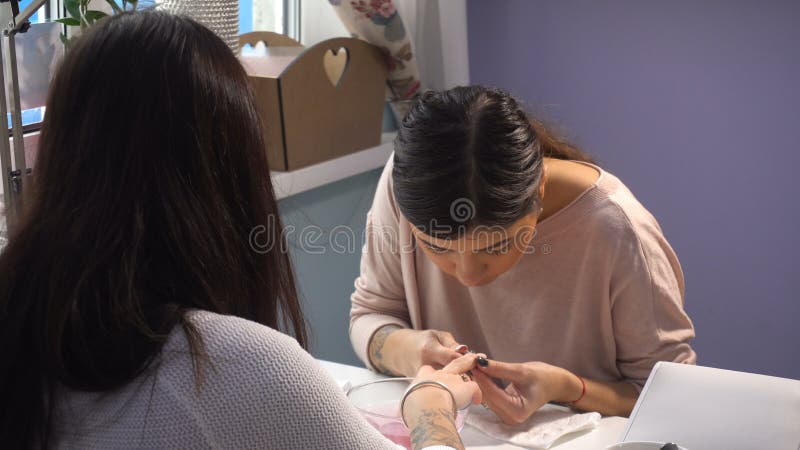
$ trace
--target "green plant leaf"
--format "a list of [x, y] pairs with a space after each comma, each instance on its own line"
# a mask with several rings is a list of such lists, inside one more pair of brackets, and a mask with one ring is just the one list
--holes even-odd
[[56, 22], [69, 26], [79, 26], [81, 22], [77, 19], [72, 17], [67, 17], [65, 18], [56, 19], [55, 22]]
[[80, 0], [64, 0], [64, 6], [68, 13], [70, 17], [74, 18], [79, 20], [81, 16], [80, 9]]
[[92, 24], [98, 20], [109, 16], [104, 11], [90, 10], [84, 14], [84, 17], [89, 24]]

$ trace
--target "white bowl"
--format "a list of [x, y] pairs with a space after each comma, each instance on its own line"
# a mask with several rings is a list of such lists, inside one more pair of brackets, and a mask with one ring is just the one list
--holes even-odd
[[[411, 446], [409, 431], [405, 426], [399, 414], [399, 403], [403, 395], [413, 378], [390, 378], [365, 383], [350, 387], [345, 393], [351, 402], [366, 420], [382, 434], [389, 439], [398, 444], [410, 450]], [[458, 431], [462, 429], [466, 418], [469, 412], [468, 407], [459, 410], [455, 420], [455, 424]]]

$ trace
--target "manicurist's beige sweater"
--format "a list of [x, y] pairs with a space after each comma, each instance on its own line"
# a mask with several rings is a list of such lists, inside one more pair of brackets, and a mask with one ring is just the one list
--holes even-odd
[[581, 376], [603, 381], [628, 380], [641, 388], [657, 360], [695, 364], [696, 356], [689, 343], [694, 336], [693, 326], [683, 308], [684, 281], [679, 262], [657, 222], [617, 177], [599, 168], [600, 175], [595, 184], [567, 206], [539, 223], [530, 249], [514, 267], [486, 286], [466, 287], [439, 269], [417, 247], [408, 222], [401, 216], [391, 191], [391, 159], [382, 174], [367, 221], [367, 239], [352, 299], [350, 337], [356, 353], [368, 365], [367, 349], [370, 337], [381, 326], [392, 323], [417, 329], [437, 329], [451, 332], [457, 341], [498, 360], [513, 362], [542, 361], [568, 369]]

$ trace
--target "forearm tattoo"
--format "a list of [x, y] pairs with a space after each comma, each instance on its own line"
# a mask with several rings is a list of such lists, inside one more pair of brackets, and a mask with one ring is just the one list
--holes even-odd
[[393, 332], [403, 328], [396, 325], [387, 325], [380, 328], [374, 333], [369, 345], [368, 353], [370, 361], [375, 368], [381, 373], [392, 376], [400, 376], [387, 367], [385, 364], [383, 352], [383, 348], [389, 335]]
[[457, 431], [454, 424], [454, 419], [452, 411], [444, 408], [436, 409], [423, 409], [417, 422], [410, 433], [412, 449], [420, 449], [429, 446], [438, 445], [449, 446], [458, 449], [464, 449], [463, 444]]

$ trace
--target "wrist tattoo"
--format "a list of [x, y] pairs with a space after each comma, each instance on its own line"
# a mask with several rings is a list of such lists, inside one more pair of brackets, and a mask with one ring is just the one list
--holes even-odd
[[436, 409], [423, 409], [415, 425], [410, 433], [412, 448], [417, 449], [435, 445], [449, 446], [458, 449], [464, 448], [459, 435], [455, 427], [453, 414], [452, 411], [444, 408]]
[[369, 345], [368, 353], [370, 361], [375, 368], [380, 372], [392, 376], [399, 376], [386, 366], [384, 361], [383, 348], [388, 337], [391, 333], [402, 328], [397, 325], [387, 325], [380, 328], [374, 333]]

